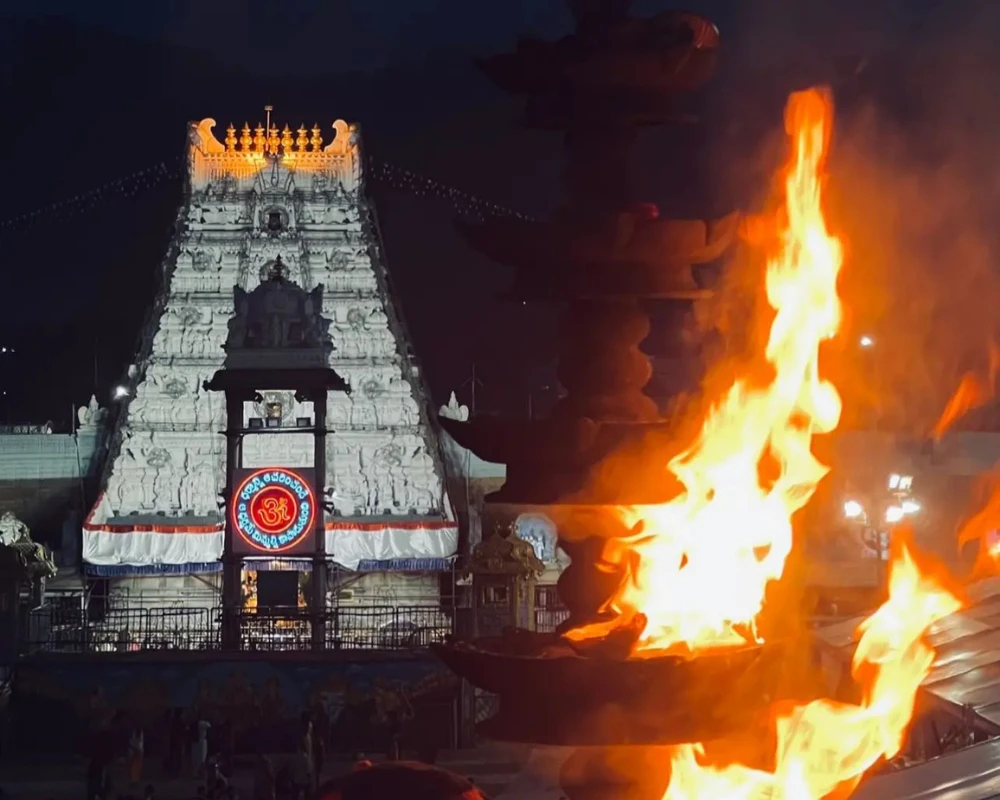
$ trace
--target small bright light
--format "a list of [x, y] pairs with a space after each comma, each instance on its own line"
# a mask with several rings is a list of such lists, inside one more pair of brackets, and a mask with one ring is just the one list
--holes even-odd
[[901, 508], [904, 514], [908, 515], [917, 513], [922, 508], [918, 502], [911, 500], [906, 500], [901, 503]]
[[901, 476], [897, 474], [890, 474], [888, 482], [888, 487], [891, 491], [900, 488]]
[[119, 400], [129, 395], [128, 388], [120, 385], [114, 388], [113, 397], [115, 400]]
[[898, 506], [891, 506], [886, 509], [885, 518], [886, 522], [890, 524], [897, 523], [904, 517], [905, 513], [902, 507]]
[[863, 348], [870, 348], [876, 344], [872, 336], [866, 335], [862, 335], [859, 340], [859, 345]]
[[855, 519], [864, 515], [864, 507], [858, 502], [854, 500], [849, 500], [844, 503], [844, 513], [846, 518], [851, 519]]
[[901, 476], [899, 483], [899, 489], [902, 491], [909, 491], [912, 487], [913, 480], [912, 476]]

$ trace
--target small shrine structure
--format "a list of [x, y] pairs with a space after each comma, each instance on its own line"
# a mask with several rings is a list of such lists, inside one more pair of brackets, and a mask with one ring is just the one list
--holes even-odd
[[463, 572], [471, 581], [472, 596], [471, 609], [471, 630], [467, 632], [474, 636], [498, 636], [507, 627], [535, 630], [535, 589], [538, 578], [547, 566], [537, 557], [534, 545], [518, 536], [516, 522], [507, 524], [497, 523], [490, 535], [475, 546], [467, 568]]

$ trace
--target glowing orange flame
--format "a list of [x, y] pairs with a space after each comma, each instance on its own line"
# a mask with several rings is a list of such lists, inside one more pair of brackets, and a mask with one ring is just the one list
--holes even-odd
[[994, 342], [990, 347], [988, 372], [985, 379], [973, 372], [965, 373], [958, 386], [932, 430], [931, 436], [935, 441], [939, 440], [952, 424], [971, 410], [986, 404], [994, 396], [998, 370], [1000, 370], [1000, 350]]
[[984, 577], [988, 575], [996, 574], [1000, 561], [1000, 538], [994, 535], [1000, 528], [1000, 477], [992, 475], [985, 486], [988, 496], [983, 507], [963, 524], [958, 535], [958, 547], [960, 554], [968, 543], [978, 541], [980, 545], [972, 573], [972, 577]]
[[776, 721], [777, 744], [774, 771], [764, 771], [739, 764], [716, 767], [704, 764], [701, 745], [684, 745], [673, 750], [671, 780], [665, 800], [750, 800], [778, 798], [785, 800], [817, 800], [838, 791], [846, 792], [854, 787], [866, 771], [882, 758], [891, 758], [900, 751], [914, 707], [916, 693], [934, 661], [934, 651], [923, 639], [930, 625], [961, 608], [960, 602], [932, 579], [921, 573], [905, 548], [900, 549], [892, 564], [889, 585], [889, 599], [857, 629], [860, 637], [852, 663], [852, 672], [865, 688], [865, 700], [858, 706], [821, 699], [797, 708]]
[[708, 414], [696, 442], [668, 464], [686, 490], [665, 506], [622, 508], [627, 522], [641, 532], [630, 540], [610, 540], [603, 558], [625, 568], [627, 575], [608, 608], [619, 613], [611, 623], [582, 626], [566, 634], [577, 641], [601, 636], [644, 615], [646, 622], [638, 644], [639, 653], [672, 649], [689, 650], [745, 644], [751, 638], [768, 583], [781, 577], [792, 543], [792, 515], [807, 503], [827, 470], [811, 453], [812, 436], [832, 431], [839, 422], [842, 402], [834, 386], [820, 377], [818, 363], [819, 345], [837, 332], [842, 314], [836, 287], [842, 261], [842, 244], [828, 232], [822, 210], [822, 170], [832, 124], [832, 101], [826, 92], [812, 90], [791, 95], [785, 113], [792, 154], [784, 176], [785, 203], [775, 220], [765, 222], [778, 251], [767, 260], [766, 297], [775, 312], [765, 352], [767, 378], [762, 380], [738, 379]]

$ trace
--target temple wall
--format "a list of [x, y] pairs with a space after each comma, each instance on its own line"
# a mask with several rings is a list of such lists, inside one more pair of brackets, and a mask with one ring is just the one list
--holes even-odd
[[73, 434], [63, 434], [36, 432], [0, 432], [0, 513], [10, 511], [29, 526], [36, 538], [57, 550], [61, 544], [63, 522], [74, 512], [80, 513], [84, 506], [84, 494], [91, 490], [101, 459], [102, 430], [95, 428], [82, 428]]

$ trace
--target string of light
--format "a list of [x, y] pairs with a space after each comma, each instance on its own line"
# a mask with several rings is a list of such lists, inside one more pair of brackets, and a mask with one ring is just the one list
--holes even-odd
[[132, 197], [143, 191], [154, 187], [179, 176], [181, 159], [177, 158], [170, 161], [161, 162], [94, 188], [35, 209], [30, 211], [0, 220], [0, 233], [27, 229], [38, 223], [80, 214], [90, 210], [102, 203], [124, 197]]
[[[182, 177], [186, 159], [179, 157], [147, 167], [94, 188], [35, 209], [0, 220], [0, 235], [24, 231], [45, 223], [56, 223], [92, 210], [102, 204], [123, 198], [131, 198], [143, 192]], [[458, 216], [479, 220], [495, 217], [514, 217], [520, 219], [530, 219], [526, 215], [502, 205], [434, 179], [384, 161], [372, 161], [370, 178], [376, 183], [420, 197], [430, 197], [448, 204]]]
[[482, 220], [489, 217], [511, 217], [527, 220], [527, 216], [508, 207], [498, 204], [436, 180], [386, 162], [372, 161], [372, 178], [376, 181], [400, 190], [407, 191], [419, 197], [433, 197], [447, 202], [461, 216]]

